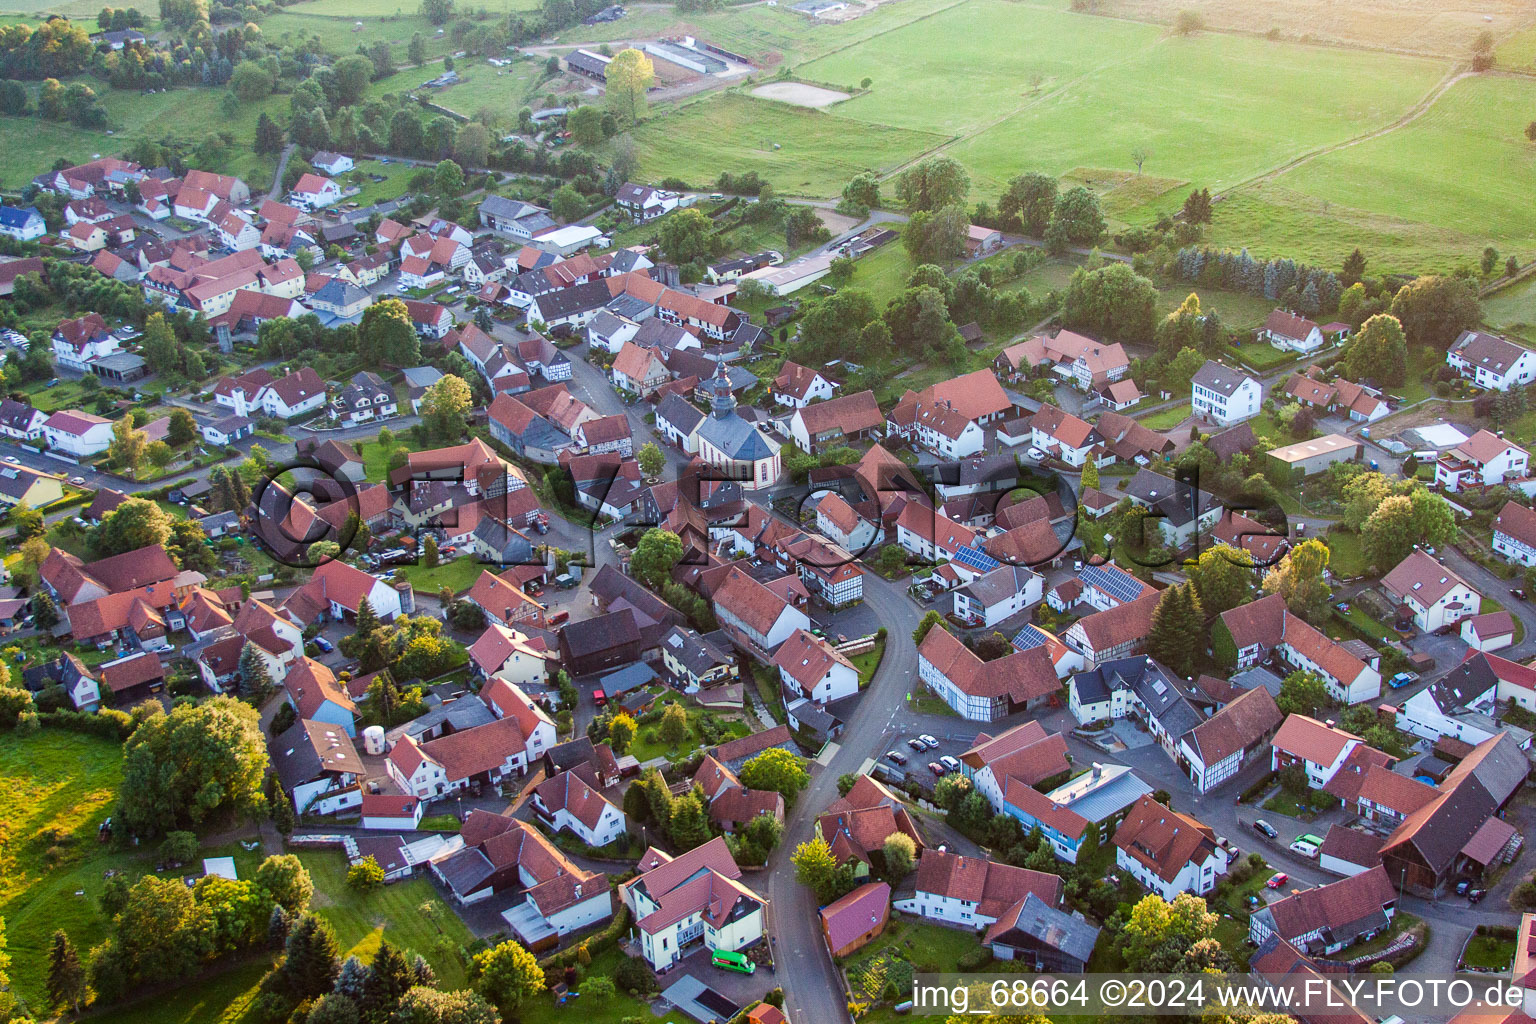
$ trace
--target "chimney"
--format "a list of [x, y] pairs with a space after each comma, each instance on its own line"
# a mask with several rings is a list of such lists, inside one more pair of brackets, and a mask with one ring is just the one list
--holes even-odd
[[1092, 773], [1091, 777], [1095, 780], [1099, 779], [1102, 775], [1103, 767], [1101, 763], [1093, 762], [1091, 771]]

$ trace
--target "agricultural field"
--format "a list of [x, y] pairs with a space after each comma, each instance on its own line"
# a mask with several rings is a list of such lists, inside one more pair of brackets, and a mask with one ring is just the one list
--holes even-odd
[[268, 41], [295, 43], [311, 37], [318, 37], [325, 49], [336, 54], [352, 53], [360, 45], [366, 47], [381, 41], [389, 42], [395, 50], [395, 59], [402, 64], [406, 59], [405, 49], [414, 34], [420, 33], [425, 41], [428, 59], [439, 57], [452, 50], [451, 41], [412, 7], [402, 16], [361, 17], [336, 14], [311, 13], [309, 4], [299, 8], [282, 8], [279, 13], [262, 16], [258, 23]]
[[1393, 49], [1463, 58], [1478, 33], [1486, 28], [1500, 35], [1529, 18], [1529, 7], [1514, 0], [1449, 0], [1445, 3], [1425, 4], [1393, 0], [1367, 0], [1363, 3], [1340, 4], [1327, 0], [1305, 0], [1284, 4], [1267, 3], [1262, 0], [1100, 0], [1098, 10], [1105, 15], [1171, 25], [1181, 10], [1194, 11], [1210, 27], [1246, 33], [1272, 33], [1281, 38], [1353, 46]]
[[928, 132], [864, 123], [823, 112], [733, 93], [705, 99], [643, 124], [634, 132], [640, 151], [641, 173], [650, 181], [673, 175], [695, 184], [711, 183], [722, 170], [737, 173], [755, 170], [773, 182], [782, 194], [831, 195], [851, 177], [868, 167], [886, 171], [939, 145], [945, 138]]
[[1485, 318], [1488, 323], [1497, 327], [1536, 326], [1536, 279], [1528, 279], [1495, 293], [1484, 301]]
[[[1338, 248], [1319, 249], [1333, 236], [1355, 237], [1377, 270], [1432, 266], [1474, 259], [1489, 242], [1526, 260], [1536, 248], [1536, 213], [1529, 201], [1531, 173], [1536, 169], [1536, 154], [1522, 132], [1536, 106], [1536, 80], [1506, 76], [1469, 78], [1455, 84], [1421, 117], [1393, 132], [1327, 153], [1282, 174], [1255, 191], [1264, 205], [1244, 210], [1229, 204], [1250, 200], [1250, 190], [1243, 189], [1217, 206], [1214, 236], [1245, 240], [1257, 255], [1283, 251], [1295, 257], [1335, 261], [1342, 255]], [[1353, 230], [1360, 223], [1377, 226], [1376, 239]], [[1388, 251], [1400, 256], [1397, 262], [1381, 264]], [[1402, 260], [1405, 246], [1417, 259]]]
[[[543, 106], [543, 95], [552, 89], [571, 86], [569, 78], [547, 78], [542, 60], [526, 59], [504, 68], [497, 68], [485, 63], [456, 62], [455, 69], [463, 81], [445, 88], [431, 91], [437, 104], [468, 116], [483, 108], [494, 111], [511, 122], [515, 122], [518, 110], [524, 106], [536, 108]], [[409, 71], [402, 74], [417, 76], [419, 72]]]
[[224, 90], [187, 87], [149, 95], [130, 90], [115, 90], [88, 78], [109, 115], [112, 135], [34, 118], [0, 117], [0, 185], [16, 188], [48, 168], [61, 156], [81, 161], [120, 152], [142, 137], [160, 140], [168, 136], [193, 142], [221, 131], [231, 132], [235, 141], [218, 170], [243, 176], [255, 188], [265, 189], [275, 168], [275, 159], [254, 155], [250, 147], [260, 112], [286, 118], [288, 99], [276, 95], [260, 103], [243, 105], [232, 119], [225, 117], [221, 109]]
[[852, 46], [940, 11], [959, 5], [967, 0], [903, 0], [880, 4], [873, 12], [840, 24], [816, 24], [788, 10], [787, 5], [772, 7], [762, 4], [733, 6], [714, 13], [695, 13], [680, 17], [673, 9], [631, 9], [631, 13], [619, 21], [591, 26], [574, 26], [554, 38], [559, 44], [591, 44], [689, 34], [745, 56], [761, 67], [772, 71], [785, 64], [794, 66], [848, 46]]
[[[1142, 172], [1213, 188], [1228, 187], [1319, 146], [1341, 142], [1361, 132], [1392, 123], [1443, 78], [1443, 68], [1435, 62], [1382, 54], [1357, 54], [1346, 63], [1328, 50], [1210, 34], [1188, 39], [1165, 38], [1105, 69], [1082, 77], [1027, 104], [1016, 113], [980, 133], [955, 143], [948, 151], [972, 170], [975, 191], [996, 194], [1011, 175], [1033, 167], [1060, 174], [1079, 166], [1135, 170], [1131, 153], [1139, 148], [1149, 153]], [[1181, 194], [1151, 205], [1141, 220], [1177, 207]], [[1297, 119], [1295, 112], [1304, 108], [1311, 116]]]
[[[413, 18], [419, 14], [420, 4], [406, 0], [307, 0], [305, 2], [286, 7], [285, 11], [298, 14], [336, 16], [365, 19], [372, 18]], [[487, 0], [473, 5], [475, 12], [482, 10], [493, 16], [516, 12], [538, 10], [537, 0]]]
[[[0, 918], [5, 918], [14, 985], [26, 999], [43, 995], [47, 945], [55, 928], [65, 928], [82, 949], [105, 937], [94, 897], [101, 892], [101, 872], [110, 859], [96, 843], [97, 828], [114, 800], [121, 773], [121, 745], [108, 740], [49, 730], [24, 737], [14, 732], [0, 735], [0, 856]], [[73, 894], [82, 888], [88, 893], [84, 899]]]

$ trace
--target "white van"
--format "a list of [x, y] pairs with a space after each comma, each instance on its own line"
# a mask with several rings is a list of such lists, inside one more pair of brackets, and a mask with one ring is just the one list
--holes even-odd
[[1308, 839], [1303, 837], [1297, 839], [1289, 844], [1289, 849], [1310, 858], [1318, 858], [1319, 846]]

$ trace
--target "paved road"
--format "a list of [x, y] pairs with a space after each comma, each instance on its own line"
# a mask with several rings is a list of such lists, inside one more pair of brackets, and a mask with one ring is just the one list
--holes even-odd
[[769, 861], [764, 888], [770, 900], [771, 933], [776, 961], [794, 982], [786, 987], [786, 1014], [793, 1020], [827, 1022], [847, 1020], [842, 982], [825, 948], [819, 928], [818, 908], [811, 890], [796, 883], [791, 856], [796, 845], [810, 838], [815, 815], [839, 797], [836, 784], [839, 775], [858, 772], [866, 759], [885, 749], [887, 735], [917, 672], [917, 652], [911, 634], [921, 616], [900, 585], [867, 574], [864, 600], [888, 629], [887, 644], [882, 664], [851, 715], [837, 750], [825, 768], [816, 772], [808, 789], [800, 794], [786, 821], [784, 839]]

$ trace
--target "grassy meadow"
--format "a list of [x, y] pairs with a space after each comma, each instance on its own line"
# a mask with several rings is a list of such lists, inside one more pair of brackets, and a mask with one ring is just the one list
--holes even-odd
[[864, 169], [890, 170], [940, 144], [945, 138], [931, 133], [863, 122], [768, 100], [732, 93], [708, 98], [642, 124], [634, 134], [640, 149], [641, 173], [648, 181], [674, 175], [692, 184], [708, 184], [722, 171], [737, 173], [756, 170], [784, 194], [829, 195], [838, 191], [847, 180]]
[[[1337, 260], [1344, 237], [1329, 245], [1333, 236], [1359, 237], [1358, 226], [1374, 226], [1359, 243], [1377, 270], [1449, 264], [1458, 257], [1473, 260], [1489, 242], [1526, 260], [1536, 253], [1536, 212], [1529, 200], [1536, 153], [1522, 132], [1536, 106], [1536, 80], [1512, 77], [1479, 77], [1456, 82], [1423, 116], [1395, 131], [1323, 155], [1282, 174], [1259, 189], [1241, 191], [1218, 206], [1214, 231], [1218, 239], [1230, 235], [1245, 238], [1255, 252], [1283, 251], [1297, 258]], [[1258, 211], [1231, 206], [1252, 198], [1263, 203]]]

